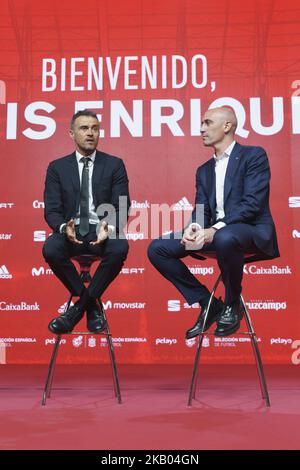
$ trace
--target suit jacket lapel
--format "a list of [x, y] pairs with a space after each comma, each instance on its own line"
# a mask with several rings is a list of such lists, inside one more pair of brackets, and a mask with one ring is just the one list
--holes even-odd
[[92, 187], [93, 201], [96, 208], [97, 206], [97, 202], [98, 202], [96, 197], [97, 193], [97, 185], [98, 187], [101, 180], [105, 165], [105, 163], [104, 159], [101, 154], [101, 152], [97, 151], [96, 153], [93, 171], [92, 180]]
[[241, 153], [242, 151], [242, 147], [240, 144], [236, 143], [230, 155], [228, 164], [225, 177], [224, 188], [224, 206], [227, 199], [229, 195], [231, 190], [234, 177], [236, 171], [240, 162]]
[[78, 165], [76, 157], [76, 153], [75, 152], [70, 156], [69, 163], [69, 167], [68, 169], [70, 178], [72, 182], [74, 189], [76, 197], [76, 208], [79, 207], [80, 199], [80, 179], [79, 174]]
[[209, 164], [207, 167], [207, 180], [208, 188], [207, 188], [209, 196], [209, 202], [210, 208], [213, 214], [215, 215], [216, 203], [216, 188], [215, 167], [215, 161], [213, 157], [209, 162]]

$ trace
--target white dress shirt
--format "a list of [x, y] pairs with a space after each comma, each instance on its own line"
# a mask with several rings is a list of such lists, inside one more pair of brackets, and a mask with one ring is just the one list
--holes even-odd
[[[224, 187], [225, 177], [230, 155], [233, 149], [236, 142], [234, 140], [230, 145], [224, 152], [221, 156], [217, 157], [214, 153], [213, 157], [215, 160], [215, 165], [216, 187], [216, 218], [221, 219], [225, 217], [224, 204]], [[223, 222], [218, 222], [212, 226], [218, 230], [219, 229], [227, 225]]]
[[[217, 157], [214, 153], [213, 157], [215, 160], [215, 165], [216, 187], [216, 219], [224, 218], [225, 214], [224, 207], [224, 187], [225, 177], [230, 155], [235, 145], [236, 141], [233, 141], [220, 157]], [[212, 227], [217, 230], [227, 225], [222, 221], [215, 223]], [[191, 225], [197, 226], [201, 228], [198, 223], [192, 223]]]
[[[96, 212], [96, 209], [93, 201], [92, 188], [92, 177], [96, 154], [96, 149], [92, 154], [87, 157], [91, 160], [88, 161], [89, 173], [89, 224], [97, 225], [99, 222], [99, 218]], [[76, 150], [76, 156], [79, 174], [80, 182], [80, 188], [81, 186], [82, 175], [83, 169], [84, 164], [81, 158], [87, 158], [82, 155]], [[80, 225], [80, 206], [76, 215], [75, 221], [75, 225]], [[113, 225], [108, 225], [109, 234], [113, 233], [115, 228]], [[66, 224], [65, 223], [60, 226], [60, 233], [62, 229]]]
[[[88, 161], [89, 173], [89, 224], [96, 224], [100, 221], [96, 213], [95, 206], [93, 202], [92, 189], [92, 177], [95, 159], [96, 154], [96, 150], [87, 158], [91, 159]], [[84, 163], [81, 159], [86, 158], [77, 151], [76, 152], [76, 157], [77, 161], [80, 180], [80, 188], [81, 186], [82, 175]], [[75, 225], [79, 225], [80, 221], [80, 206], [77, 212], [75, 220]]]

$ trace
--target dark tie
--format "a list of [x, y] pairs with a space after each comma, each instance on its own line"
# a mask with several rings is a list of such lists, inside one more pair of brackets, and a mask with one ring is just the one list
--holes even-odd
[[83, 163], [83, 167], [81, 183], [80, 204], [80, 218], [79, 231], [80, 235], [84, 236], [89, 233], [89, 162], [91, 159], [87, 157], [82, 157], [81, 160]]

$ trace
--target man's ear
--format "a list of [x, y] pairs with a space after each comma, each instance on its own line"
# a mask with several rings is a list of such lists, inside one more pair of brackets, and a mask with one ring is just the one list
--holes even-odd
[[71, 128], [69, 131], [69, 135], [72, 139], [73, 141], [74, 139], [74, 132]]
[[232, 123], [229, 121], [227, 121], [224, 126], [224, 131], [227, 135], [229, 133], [232, 127]]

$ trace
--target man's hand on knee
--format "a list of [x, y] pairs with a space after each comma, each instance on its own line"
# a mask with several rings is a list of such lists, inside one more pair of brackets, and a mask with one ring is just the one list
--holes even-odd
[[98, 235], [96, 241], [90, 242], [91, 245], [98, 245], [102, 243], [108, 238], [109, 232], [109, 227], [107, 222], [103, 221], [102, 221]]
[[76, 239], [75, 223], [73, 219], [71, 219], [66, 225], [65, 234], [68, 240], [73, 243], [76, 244], [83, 244], [83, 242]]
[[212, 227], [203, 230], [199, 224], [190, 224], [185, 230], [182, 238], [181, 243], [184, 244], [187, 250], [200, 250], [204, 244], [212, 244], [214, 236], [216, 232], [216, 229]]
[[204, 229], [204, 237], [203, 235], [204, 240], [204, 244], [211, 244], [213, 242], [214, 236], [217, 230], [216, 228], [212, 227], [211, 227], [207, 229]]
[[185, 245], [186, 250], [198, 250], [202, 248], [204, 242], [203, 239], [203, 233], [204, 231], [199, 224], [196, 224], [192, 223], [185, 229], [182, 237], [181, 244]]

